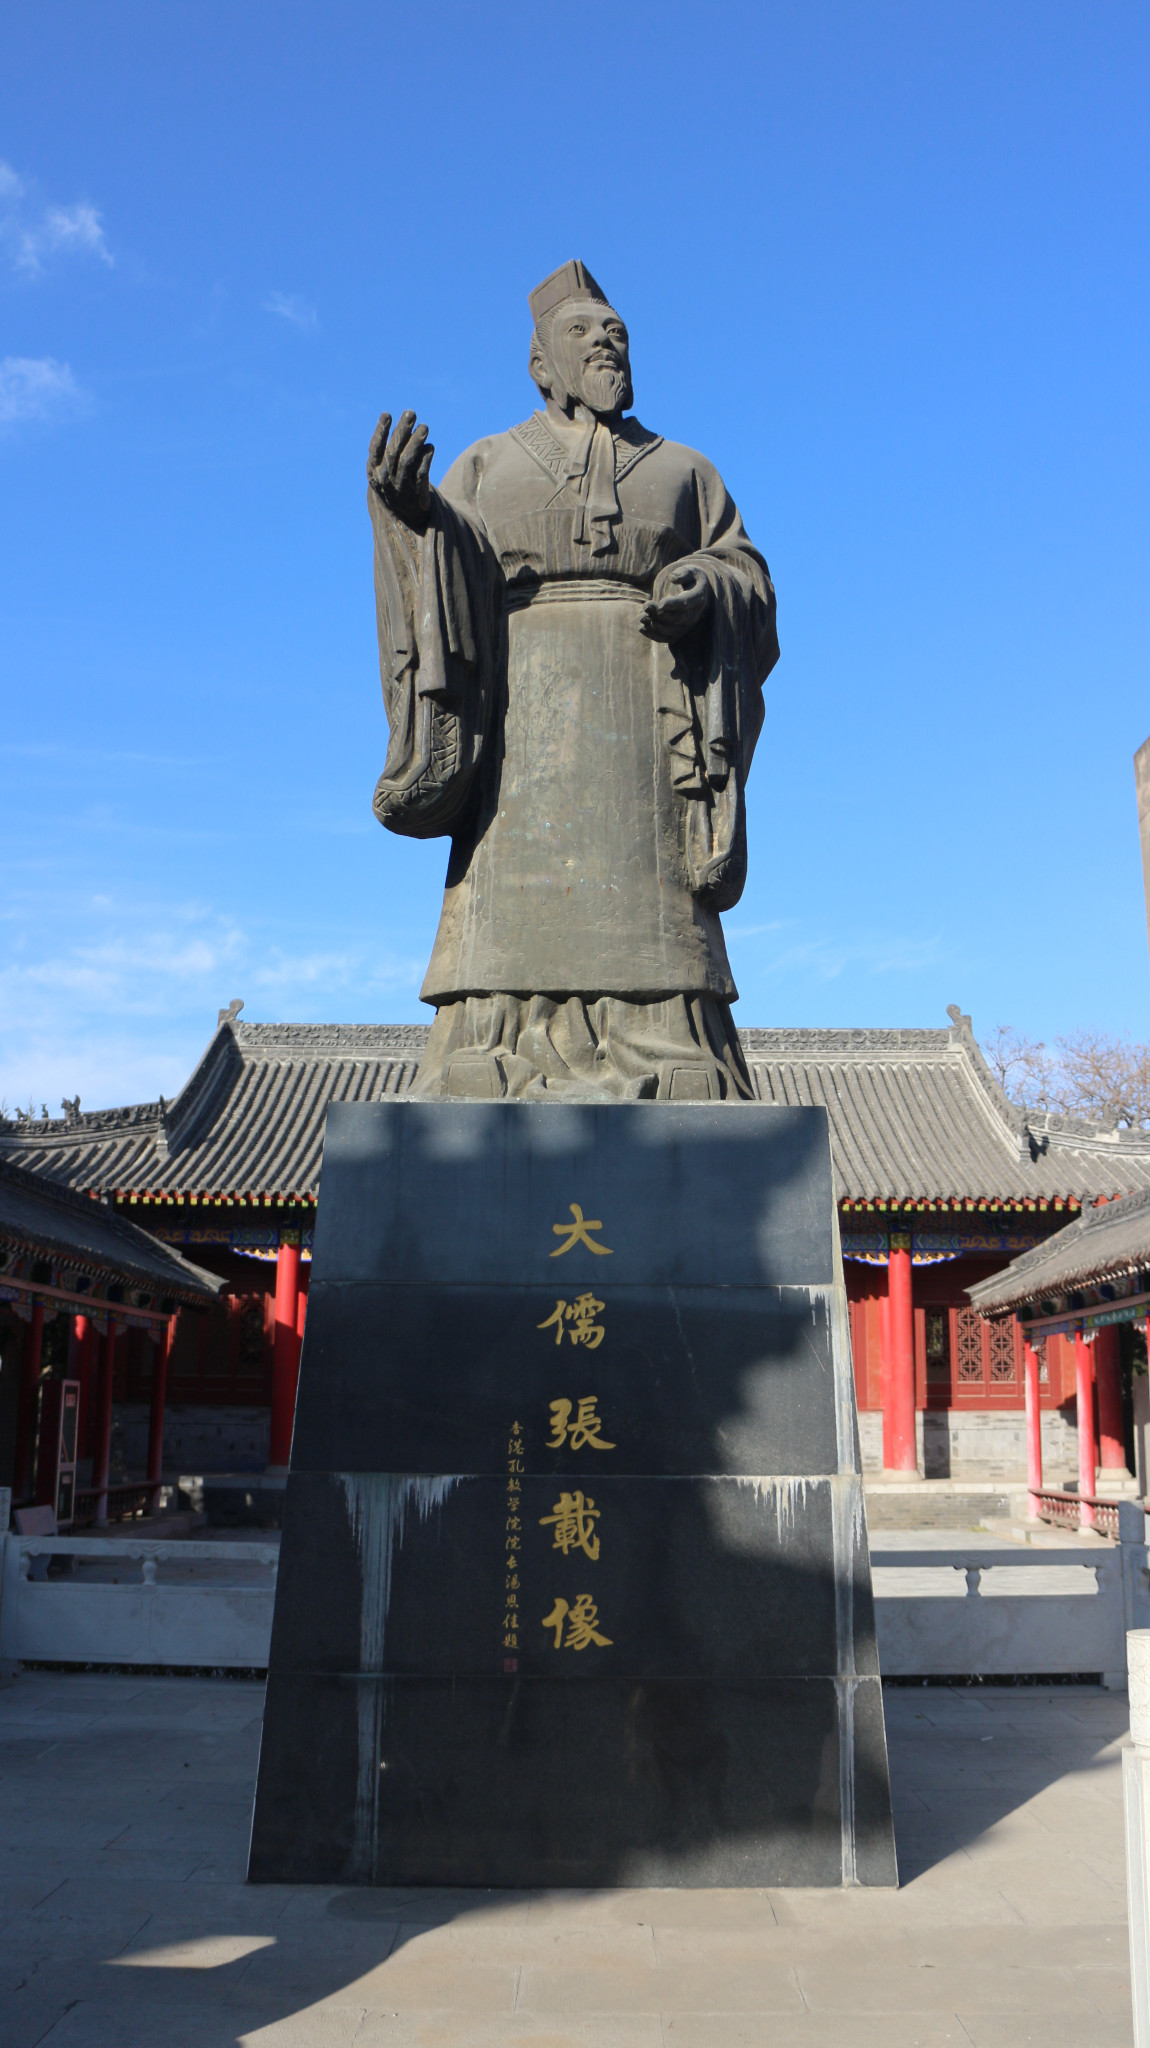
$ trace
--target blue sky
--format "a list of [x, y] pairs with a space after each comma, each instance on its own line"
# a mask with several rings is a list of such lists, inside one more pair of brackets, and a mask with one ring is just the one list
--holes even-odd
[[219, 0], [9, 0], [0, 19], [0, 627], [3, 890], [0, 902], [0, 1092], [10, 1103], [80, 1094], [86, 1107], [176, 1092], [231, 996], [255, 1019], [417, 1020], [447, 851], [384, 834], [369, 811], [387, 740], [378, 683], [363, 462], [377, 412], [411, 403], [431, 422], [439, 474], [459, 448], [529, 412], [527, 290], [569, 254], [583, 256], [629, 321], [640, 418], [716, 461], [776, 575], [781, 649], [750, 789], [751, 878], [726, 927], [746, 1024], [943, 1025], [948, 1001], [1042, 1037], [1087, 1024], [1148, 1036], [1148, 957], [1130, 755], [1150, 730], [1146, 650], [1149, 19], [1144, 5], [857, 0], [566, 7]]

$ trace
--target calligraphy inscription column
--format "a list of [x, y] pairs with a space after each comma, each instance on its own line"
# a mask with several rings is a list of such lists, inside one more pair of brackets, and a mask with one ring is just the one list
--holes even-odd
[[[540, 1528], [553, 1531], [550, 1549], [560, 1552], [565, 1562], [582, 1557], [594, 1565], [600, 1558], [601, 1540], [595, 1526], [602, 1518], [593, 1498], [576, 1489], [561, 1492], [550, 1513], [540, 1518]], [[591, 1643], [608, 1648], [614, 1640], [600, 1630], [597, 1602], [591, 1590], [577, 1591], [569, 1580], [540, 1624], [545, 1631], [553, 1631], [554, 1651], [582, 1651]], [[597, 1411], [598, 1396], [593, 1393], [572, 1398], [559, 1397], [549, 1403], [550, 1433], [545, 1448], [578, 1450], [585, 1446], [604, 1452], [617, 1448], [602, 1435], [603, 1425]], [[605, 1326], [597, 1321], [607, 1305], [589, 1291], [570, 1300], [559, 1298], [552, 1313], [536, 1327], [542, 1330], [554, 1329], [556, 1346], [560, 1348], [565, 1334], [573, 1346], [597, 1351], [605, 1338]], [[565, 1241], [549, 1254], [552, 1259], [563, 1256], [578, 1242], [598, 1256], [613, 1256], [611, 1248], [595, 1240], [603, 1221], [585, 1219], [580, 1204], [569, 1204], [572, 1223], [552, 1225], [553, 1234]]]
[[507, 1446], [508, 1472], [506, 1495], [504, 1614], [503, 1628], [504, 1672], [513, 1673], [518, 1671], [519, 1625], [519, 1559], [522, 1542], [520, 1506], [521, 1502], [521, 1477], [524, 1471], [522, 1426], [517, 1420], [511, 1424]]

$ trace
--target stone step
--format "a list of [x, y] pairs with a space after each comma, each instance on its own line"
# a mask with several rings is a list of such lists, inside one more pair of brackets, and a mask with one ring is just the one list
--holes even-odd
[[937, 1491], [928, 1483], [903, 1491], [866, 1489], [867, 1526], [871, 1532], [882, 1530], [946, 1529], [969, 1530], [977, 1528], [989, 1517], [1016, 1516], [1019, 1511], [1014, 1490]]

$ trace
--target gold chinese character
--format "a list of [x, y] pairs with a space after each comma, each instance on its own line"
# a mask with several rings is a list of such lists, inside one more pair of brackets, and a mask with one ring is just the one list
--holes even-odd
[[592, 1562], [599, 1558], [600, 1540], [593, 1530], [593, 1522], [601, 1517], [591, 1498], [585, 1499], [582, 1490], [571, 1493], [562, 1493], [551, 1514], [540, 1519], [540, 1526], [554, 1525], [555, 1533], [553, 1547], [561, 1550], [565, 1557], [572, 1548], [580, 1548]]
[[506, 1537], [505, 1549], [510, 1552], [517, 1551], [521, 1546], [521, 1539], [516, 1535], [513, 1534]]
[[556, 1345], [561, 1344], [565, 1321], [573, 1325], [567, 1332], [573, 1344], [581, 1344], [592, 1349], [598, 1348], [605, 1333], [603, 1327], [595, 1323], [594, 1318], [606, 1305], [588, 1293], [576, 1298], [571, 1304], [564, 1300], [557, 1301], [552, 1315], [536, 1327], [542, 1330], [554, 1326], [556, 1331]]
[[555, 1344], [560, 1345], [562, 1340], [564, 1319], [565, 1315], [570, 1313], [569, 1306], [564, 1300], [558, 1300], [551, 1316], [536, 1327], [542, 1331], [554, 1325], [556, 1330]]
[[614, 1443], [606, 1441], [598, 1433], [604, 1427], [596, 1412], [597, 1395], [579, 1398], [574, 1422], [570, 1422], [572, 1403], [567, 1400], [557, 1400], [549, 1404], [552, 1432], [546, 1448], [559, 1449], [569, 1438], [571, 1451], [576, 1451], [585, 1444], [593, 1448], [604, 1450], [616, 1448]]
[[505, 1529], [510, 1530], [518, 1530], [521, 1526], [521, 1522], [518, 1515], [512, 1515], [507, 1518], [505, 1522]]
[[518, 1647], [517, 1636], [514, 1632], [510, 1633], [505, 1633], [503, 1640], [503, 1647], [509, 1649], [515, 1649]]
[[[611, 1646], [612, 1640], [597, 1632], [597, 1607], [589, 1594], [579, 1595], [573, 1607], [561, 1598], [556, 1598], [552, 1611], [540, 1624], [545, 1628], [555, 1628], [555, 1649], [562, 1647], [581, 1650], [593, 1642], [601, 1646]], [[562, 1633], [565, 1621], [568, 1629], [566, 1641], [562, 1642]]]
[[602, 1220], [585, 1220], [580, 1204], [570, 1203], [569, 1207], [573, 1222], [569, 1224], [562, 1223], [552, 1226], [553, 1234], [566, 1238], [566, 1242], [557, 1247], [549, 1256], [553, 1258], [564, 1255], [578, 1242], [582, 1242], [595, 1255], [612, 1255], [611, 1248], [593, 1242], [589, 1233], [602, 1230]]

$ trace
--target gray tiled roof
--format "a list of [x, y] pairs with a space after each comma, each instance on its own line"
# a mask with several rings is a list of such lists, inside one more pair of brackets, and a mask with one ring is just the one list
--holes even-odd
[[0, 1159], [0, 1242], [5, 1248], [57, 1260], [72, 1269], [199, 1304], [213, 1298], [225, 1284], [102, 1203], [6, 1161]]
[[855, 1199], [1092, 1199], [1150, 1185], [1150, 1134], [1027, 1112], [1009, 1101], [985, 1064], [967, 1017], [952, 1006], [950, 1030], [745, 1030], [740, 1033], [761, 1100], [825, 1105], [829, 1111], [839, 1195]]
[[[1027, 1114], [1008, 1101], [986, 1067], [965, 1017], [952, 1008], [952, 1027], [940, 1030], [745, 1030], [741, 1033], [756, 1090], [763, 1101], [827, 1105], [840, 1195], [853, 1200], [1096, 1198], [1150, 1185], [1150, 1134]], [[226, 1014], [200, 1063], [176, 1101], [0, 1126], [0, 1154], [80, 1188], [127, 1193], [265, 1196], [310, 1199], [318, 1190], [325, 1110], [331, 1100], [373, 1100], [411, 1088], [426, 1041], [427, 1026], [245, 1024]]]
[[1150, 1270], [1150, 1189], [1142, 1189], [1116, 1201], [1103, 1203], [1089, 1210], [1032, 1251], [1022, 1254], [996, 1276], [967, 1290], [973, 1303], [984, 1315], [1005, 1311], [1047, 1298], [1063, 1296], [1110, 1279], [1123, 1280]]
[[428, 1027], [252, 1024], [225, 1018], [187, 1084], [175, 1100], [6, 1127], [0, 1134], [0, 1153], [79, 1187], [138, 1194], [234, 1194], [312, 1197], [318, 1188], [325, 1113], [330, 1101], [378, 1099], [411, 1086], [426, 1039]]

